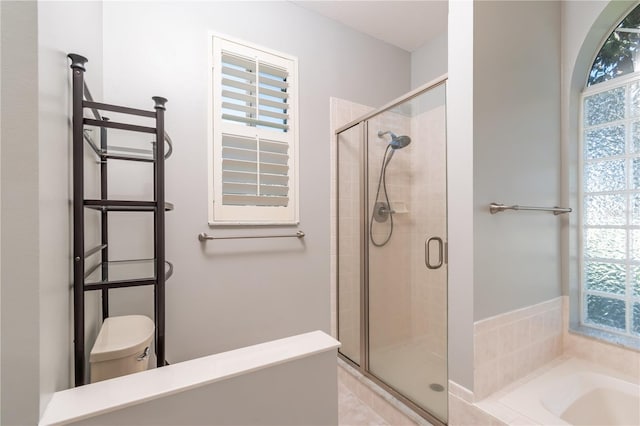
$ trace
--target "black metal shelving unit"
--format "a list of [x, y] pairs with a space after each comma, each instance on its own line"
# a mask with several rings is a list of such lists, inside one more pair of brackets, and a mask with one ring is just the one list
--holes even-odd
[[[165, 159], [171, 154], [172, 144], [164, 129], [165, 97], [153, 97], [155, 111], [150, 111], [107, 104], [94, 101], [84, 81], [86, 58], [76, 54], [69, 54], [73, 78], [72, 138], [73, 142], [73, 270], [74, 340], [75, 386], [85, 385], [85, 342], [84, 335], [85, 323], [84, 300], [86, 291], [101, 291], [103, 320], [109, 316], [109, 289], [139, 286], [154, 286], [155, 343], [157, 367], [166, 366], [165, 351], [165, 283], [172, 273], [173, 267], [165, 258], [165, 212], [173, 209], [173, 205], [165, 201]], [[154, 232], [154, 257], [150, 259], [123, 260], [113, 261], [109, 259], [109, 214], [115, 212], [153, 212]], [[113, 200], [108, 198], [108, 175], [107, 160], [118, 160], [153, 163], [154, 201]], [[112, 150], [107, 144], [108, 129], [115, 129], [152, 134], [156, 141], [151, 150], [129, 149]], [[84, 182], [84, 155], [85, 143], [100, 159], [100, 199], [85, 199]], [[85, 208], [100, 211], [100, 244], [85, 251]], [[111, 121], [99, 111], [108, 111], [155, 120], [155, 126], [151, 127]], [[100, 129], [99, 147], [85, 131], [85, 126], [94, 126]], [[87, 267], [86, 260], [100, 254], [100, 260]], [[93, 118], [84, 117], [84, 110], [92, 112]], [[169, 146], [165, 154], [165, 140]]]

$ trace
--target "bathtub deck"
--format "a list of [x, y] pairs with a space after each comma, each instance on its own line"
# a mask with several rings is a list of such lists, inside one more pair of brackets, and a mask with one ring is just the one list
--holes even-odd
[[506, 388], [475, 404], [484, 411], [498, 418], [506, 424], [547, 425], [566, 425], [570, 424], [553, 413], [542, 403], [558, 385], [558, 381], [573, 374], [585, 373], [595, 373], [621, 380], [640, 390], [638, 383], [640, 378], [628, 377], [593, 363], [580, 359], [563, 356], [555, 360], [525, 377], [515, 382]]

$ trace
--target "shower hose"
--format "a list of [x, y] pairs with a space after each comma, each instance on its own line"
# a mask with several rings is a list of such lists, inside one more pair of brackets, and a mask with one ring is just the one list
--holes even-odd
[[[377, 247], [381, 247], [387, 244], [392, 237], [394, 225], [393, 220], [393, 216], [386, 186], [386, 171], [388, 163], [387, 158], [392, 148], [391, 145], [387, 145], [382, 161], [382, 164], [377, 188], [375, 201], [373, 206], [369, 229], [369, 235], [372, 244]], [[381, 242], [376, 241], [373, 234], [373, 226], [376, 206], [379, 200], [381, 187], [382, 188], [390, 221], [389, 232], [385, 239]]]

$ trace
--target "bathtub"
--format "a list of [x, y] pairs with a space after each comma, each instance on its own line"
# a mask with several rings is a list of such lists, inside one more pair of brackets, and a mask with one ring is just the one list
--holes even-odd
[[639, 378], [627, 377], [590, 362], [574, 358], [562, 358], [493, 395], [485, 402], [477, 403], [480, 407], [507, 423], [547, 425], [572, 425], [615, 426], [640, 425], [640, 391]]

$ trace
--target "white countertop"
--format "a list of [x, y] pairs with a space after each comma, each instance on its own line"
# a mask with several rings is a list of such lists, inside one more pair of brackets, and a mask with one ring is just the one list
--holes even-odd
[[171, 365], [58, 392], [54, 393], [38, 425], [59, 425], [77, 421], [97, 415], [202, 386], [316, 354], [337, 349], [341, 344], [323, 331], [315, 331], [208, 356]]

